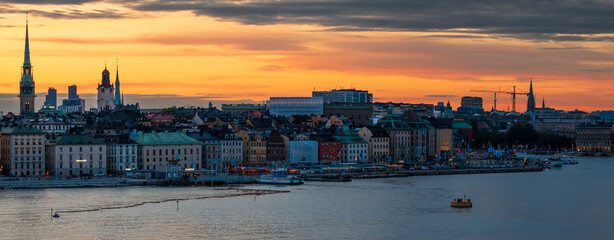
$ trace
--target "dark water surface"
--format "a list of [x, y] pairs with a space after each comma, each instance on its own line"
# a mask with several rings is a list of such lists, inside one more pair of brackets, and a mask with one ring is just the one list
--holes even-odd
[[[60, 211], [130, 205], [152, 200], [161, 201], [176, 198], [194, 198], [210, 196], [222, 197], [237, 191], [203, 187], [142, 187], [78, 189], [16, 190], [0, 190], [0, 239], [248, 239], [614, 239], [614, 158], [579, 158], [580, 165], [551, 169], [543, 172], [467, 175], [425, 176], [417, 177], [362, 180], [344, 183], [309, 182], [300, 186], [276, 186], [254, 185], [245, 187], [252, 188], [288, 190], [292, 192], [261, 196], [247, 196], [180, 201], [178, 211], [176, 201], [145, 205], [129, 208], [77, 213], [64, 213], [57, 220], [50, 217], [50, 208]], [[471, 198], [474, 205], [473, 209], [453, 209], [449, 207], [451, 200], [464, 194]]]

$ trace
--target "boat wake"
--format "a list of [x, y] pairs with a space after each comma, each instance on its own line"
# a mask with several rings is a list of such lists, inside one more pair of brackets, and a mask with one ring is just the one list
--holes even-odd
[[172, 198], [160, 200], [150, 201], [145, 201], [137, 203], [125, 205], [113, 206], [108, 206], [92, 208], [83, 209], [63, 210], [59, 210], [55, 211], [56, 214], [91, 212], [106, 210], [120, 209], [131, 208], [141, 206], [147, 204], [156, 204], [175, 201], [198, 200], [202, 199], [219, 198], [228, 198], [244, 196], [251, 196], [266, 195], [282, 193], [286, 193], [291, 192], [286, 190], [277, 190], [255, 189], [247, 189], [227, 188], [227, 190], [231, 190], [238, 191], [235, 193], [229, 193], [220, 195], [198, 196], [194, 197], [176, 198]]

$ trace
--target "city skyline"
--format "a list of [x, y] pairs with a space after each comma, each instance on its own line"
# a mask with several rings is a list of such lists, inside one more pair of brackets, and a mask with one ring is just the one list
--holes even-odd
[[[539, 103], [545, 98], [546, 105], [565, 110], [609, 110], [614, 102], [612, 79], [612, 43], [607, 30], [593, 29], [589, 32], [561, 27], [555, 35], [526, 36], [510, 33], [495, 33], [485, 26], [481, 33], [468, 33], [464, 30], [452, 31], [448, 25], [434, 31], [421, 28], [400, 29], [388, 26], [381, 29], [368, 29], [355, 26], [343, 30], [324, 21], [303, 22], [291, 17], [285, 21], [271, 21], [253, 22], [255, 18], [238, 18], [234, 15], [223, 16], [186, 6], [178, 6], [182, 11], [163, 10], [172, 6], [168, 4], [139, 2], [132, 4], [90, 2], [78, 5], [76, 1], [65, 1], [71, 4], [8, 4], [0, 6], [3, 12], [0, 65], [0, 93], [2, 110], [17, 112], [19, 107], [17, 98], [20, 66], [22, 62], [26, 11], [30, 11], [30, 50], [38, 97], [35, 106], [41, 106], [48, 87], [58, 88], [58, 99], [64, 98], [66, 86], [76, 84], [89, 109], [95, 106], [95, 93], [105, 61], [111, 63], [119, 57], [122, 67], [122, 89], [129, 104], [138, 102], [145, 108], [193, 105], [205, 107], [210, 100], [215, 103], [260, 102], [275, 96], [311, 96], [311, 91], [353, 87], [373, 92], [375, 101], [389, 102], [432, 103], [449, 100], [456, 109], [462, 96], [478, 96], [484, 98], [484, 108], [489, 110], [492, 105], [492, 94], [470, 93], [471, 89], [493, 89], [515, 85], [523, 91], [528, 91], [530, 77], [534, 79], [535, 101]], [[499, 109], [511, 108], [511, 97], [500, 94], [497, 104]], [[520, 96], [517, 105], [526, 107], [526, 97]], [[211, 8], [224, 7], [222, 3], [213, 2]], [[258, 4], [247, 3], [245, 8], [257, 8]], [[566, 31], [571, 37], [563, 39], [560, 34]]]

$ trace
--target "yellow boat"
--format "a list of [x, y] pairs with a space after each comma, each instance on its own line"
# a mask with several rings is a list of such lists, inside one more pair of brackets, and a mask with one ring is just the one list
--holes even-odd
[[470, 208], [472, 207], [472, 203], [471, 200], [466, 198], [466, 196], [462, 197], [464, 198], [460, 198], [454, 199], [451, 203], [451, 207], [456, 208]]

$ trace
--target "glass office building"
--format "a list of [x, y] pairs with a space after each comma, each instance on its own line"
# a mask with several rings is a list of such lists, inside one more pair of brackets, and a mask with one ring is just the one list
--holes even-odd
[[304, 115], [323, 115], [323, 99], [320, 97], [271, 97], [269, 101], [267, 101], [267, 108], [271, 115], [281, 116]]

